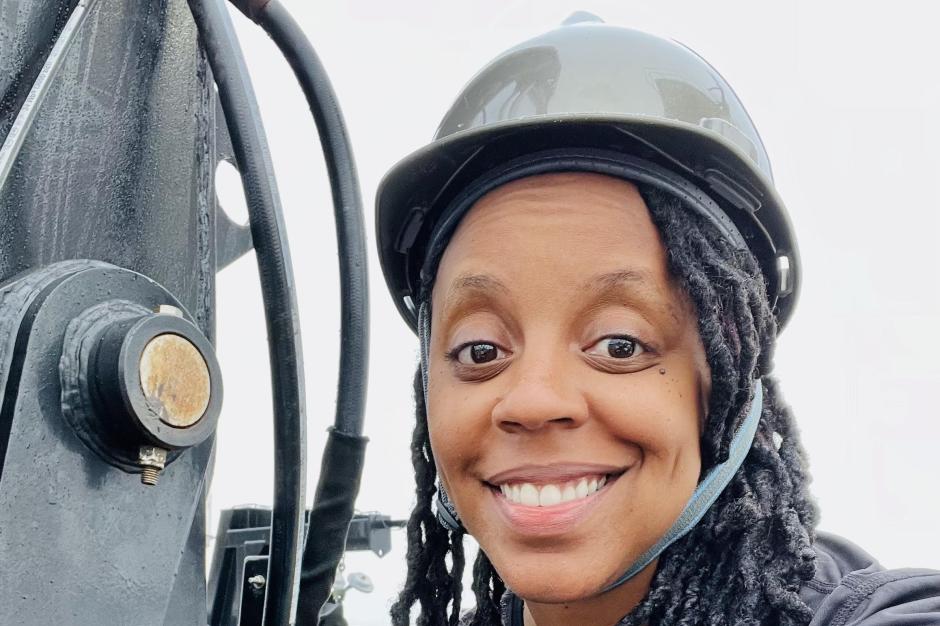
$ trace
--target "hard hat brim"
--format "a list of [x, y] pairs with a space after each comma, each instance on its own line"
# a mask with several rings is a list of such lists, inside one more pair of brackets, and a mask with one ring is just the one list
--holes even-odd
[[799, 255], [783, 202], [769, 179], [742, 149], [716, 132], [681, 121], [637, 115], [580, 113], [541, 115], [487, 124], [448, 135], [409, 154], [392, 167], [378, 186], [376, 205], [376, 236], [381, 268], [397, 309], [414, 331], [417, 321], [413, 301], [417, 269], [421, 263], [422, 239], [447, 201], [447, 194], [480, 172], [514, 156], [541, 149], [599, 147], [649, 159], [692, 181], [720, 203], [754, 250], [767, 277], [776, 276], [778, 259], [785, 256], [789, 265], [786, 287], [775, 301], [778, 326], [784, 325], [796, 302], [799, 291], [800, 268]]

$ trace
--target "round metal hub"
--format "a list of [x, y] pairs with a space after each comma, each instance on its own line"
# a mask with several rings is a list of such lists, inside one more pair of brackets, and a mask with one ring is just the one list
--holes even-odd
[[190, 341], [176, 334], [164, 333], [155, 337], [147, 343], [141, 355], [139, 368], [141, 388], [147, 401], [165, 424], [179, 428], [187, 428], [199, 421], [208, 407], [211, 394], [211, 382], [209, 368], [201, 353]]

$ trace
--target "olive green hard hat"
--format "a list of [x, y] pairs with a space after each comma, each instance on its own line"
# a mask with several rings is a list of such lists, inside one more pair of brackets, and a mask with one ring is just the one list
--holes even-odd
[[795, 305], [800, 277], [798, 252], [786, 210], [774, 187], [770, 163], [756, 128], [730, 86], [705, 60], [681, 44], [638, 31], [607, 25], [586, 14], [576, 14], [560, 27], [506, 51], [490, 63], [465, 86], [439, 126], [433, 142], [403, 159], [384, 177], [377, 194], [377, 240], [384, 276], [398, 309], [412, 328], [416, 328], [416, 300], [430, 280], [428, 258], [438, 255], [467, 208], [486, 191], [517, 177], [550, 171], [592, 171], [614, 175], [657, 186], [682, 197], [686, 206], [693, 206], [738, 245], [750, 249], [759, 260], [779, 326], [784, 325]]

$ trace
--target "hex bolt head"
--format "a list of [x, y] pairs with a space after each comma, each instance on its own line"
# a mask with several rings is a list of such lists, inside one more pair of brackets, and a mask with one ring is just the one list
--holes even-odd
[[249, 577], [247, 581], [250, 586], [255, 590], [259, 590], [263, 589], [266, 584], [266, 580], [264, 576], [260, 574]]
[[141, 482], [146, 485], [152, 486], [156, 485], [159, 477], [159, 473], [164, 469], [167, 456], [167, 450], [156, 446], [139, 446], [138, 464], [142, 467], [141, 476]]

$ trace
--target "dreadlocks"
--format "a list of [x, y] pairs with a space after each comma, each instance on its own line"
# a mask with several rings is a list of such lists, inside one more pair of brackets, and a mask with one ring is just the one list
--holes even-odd
[[[391, 609], [393, 625], [410, 626], [410, 607], [418, 600], [422, 609], [417, 626], [456, 625], [459, 617], [464, 563], [463, 532], [449, 532], [438, 522], [431, 505], [436, 491], [436, 468], [428, 434], [426, 409], [420, 370], [415, 374], [414, 389], [416, 408], [416, 420], [412, 442], [412, 464], [415, 470], [417, 503], [407, 524], [407, 555], [408, 572], [404, 589]], [[447, 554], [451, 557], [451, 565], [448, 571]], [[451, 607], [450, 618], [447, 610], [450, 603]]]
[[[769, 373], [777, 331], [759, 265], [750, 252], [737, 250], [709, 224], [670, 195], [640, 185], [641, 192], [665, 246], [672, 276], [688, 293], [698, 313], [700, 334], [713, 380], [707, 417], [700, 444], [703, 473], [726, 457], [734, 433], [747, 414], [754, 379], [761, 379], [766, 390], [759, 426], [749, 454], [727, 488], [694, 529], [662, 553], [647, 597], [620, 623], [625, 626], [652, 624], [675, 626], [743, 624], [808, 625], [813, 615], [799, 596], [800, 586], [814, 575], [816, 509], [809, 496], [806, 463], [794, 421]], [[417, 502], [408, 525], [407, 581], [391, 612], [395, 626], [407, 626], [412, 605], [420, 602], [419, 624], [456, 624], [459, 616], [463, 560], [462, 533], [448, 531], [439, 525], [431, 508], [435, 491], [436, 471], [428, 437], [426, 409], [419, 375], [415, 382], [416, 418], [411, 455], [415, 470]], [[476, 608], [470, 624], [484, 626], [501, 624], [500, 601], [506, 587], [481, 549], [473, 569]]]

